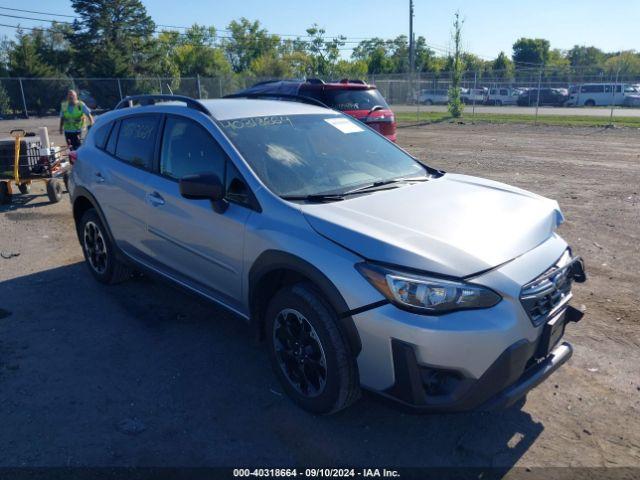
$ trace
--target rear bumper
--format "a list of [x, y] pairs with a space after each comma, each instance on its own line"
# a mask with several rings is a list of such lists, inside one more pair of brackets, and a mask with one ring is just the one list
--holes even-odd
[[572, 356], [573, 348], [569, 343], [561, 343], [555, 347], [547, 357], [542, 359], [534, 359], [539, 343], [522, 340], [514, 344], [504, 351], [485, 373], [478, 380], [458, 379], [454, 392], [441, 395], [429, 396], [427, 386], [430, 371], [419, 365], [412, 345], [394, 340], [392, 346], [396, 382], [390, 389], [379, 393], [415, 411], [429, 413], [450, 413], [476, 410], [485, 411], [509, 407], [515, 403], [529, 391], [544, 381]]

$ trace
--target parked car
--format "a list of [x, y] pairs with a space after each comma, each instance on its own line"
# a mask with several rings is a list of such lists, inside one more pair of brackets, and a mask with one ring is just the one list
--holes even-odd
[[[560, 367], [573, 354], [571, 345], [562, 341], [566, 324], [580, 320], [582, 314], [570, 306], [572, 283], [586, 280], [582, 262], [555, 230], [564, 221], [557, 202], [495, 181], [440, 171], [426, 165], [349, 116], [327, 108], [297, 102], [249, 99], [196, 100], [177, 96], [142, 96], [124, 99], [115, 110], [100, 116], [78, 153], [70, 184], [73, 215], [88, 269], [97, 281], [107, 284], [128, 280], [132, 267], [156, 275], [227, 308], [245, 321], [266, 342], [272, 367], [285, 392], [304, 409], [316, 413], [333, 413], [355, 402], [362, 387], [425, 411], [443, 412], [495, 408], [512, 404]], [[234, 379], [240, 386], [252, 379]]]
[[352, 80], [344, 79], [337, 82], [326, 83], [318, 79], [309, 79], [305, 81], [291, 80], [280, 80], [261, 82], [245, 90], [238, 92], [229, 97], [239, 97], [246, 96], [279, 98], [291, 101], [291, 96], [308, 97], [319, 101], [325, 105], [345, 113], [366, 124], [395, 143], [397, 136], [397, 125], [394, 114], [377, 88], [360, 80]]
[[576, 86], [570, 87], [570, 95], [566, 106], [585, 106], [589, 107], [600, 106], [622, 106], [625, 102], [625, 95], [628, 88], [633, 86], [623, 84], [601, 83], [589, 83]]
[[444, 89], [422, 89], [418, 95], [417, 100], [420, 104], [429, 105], [443, 105], [448, 103], [449, 99], [449, 95], [448, 90]]
[[98, 105], [96, 100], [91, 93], [87, 90], [80, 90], [78, 93], [78, 98], [87, 105], [88, 108], [92, 110], [96, 109]]
[[[561, 89], [549, 88], [540, 88], [539, 105], [542, 106], [564, 106], [570, 96]], [[538, 88], [531, 88], [519, 96], [517, 102], [517, 106], [535, 106], [538, 101]]]
[[493, 88], [489, 89], [486, 99], [486, 103], [489, 105], [494, 105], [498, 106], [507, 105], [516, 105], [519, 97], [524, 92], [520, 89], [512, 88], [501, 87], [499, 88]]
[[623, 106], [630, 107], [640, 107], [640, 85], [627, 85], [624, 91], [625, 98], [624, 99]]
[[463, 103], [470, 104], [476, 103], [477, 104], [482, 104], [485, 102], [488, 91], [488, 89], [484, 88], [461, 88], [461, 99]]

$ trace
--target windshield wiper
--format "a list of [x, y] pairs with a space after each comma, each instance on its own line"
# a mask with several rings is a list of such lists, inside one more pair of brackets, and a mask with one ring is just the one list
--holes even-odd
[[430, 180], [430, 177], [422, 176], [424, 177], [411, 177], [399, 178], [376, 182], [343, 192], [337, 193], [316, 194], [302, 195], [287, 195], [280, 197], [286, 200], [293, 201], [306, 201], [316, 203], [340, 201], [344, 200], [348, 196], [355, 195], [372, 191], [383, 190], [393, 188], [392, 186], [398, 183], [419, 182]]
[[343, 194], [312, 194], [308, 195], [287, 195], [280, 197], [285, 200], [294, 201], [306, 201], [316, 203], [339, 201], [345, 200]]
[[379, 189], [385, 190], [379, 187], [384, 187], [393, 185], [398, 183], [417, 182], [421, 182], [425, 181], [430, 180], [430, 177], [408, 177], [404, 178], [399, 178], [382, 181], [374, 182], [370, 184], [342, 193], [341, 195], [350, 195], [367, 192], [368, 191], [375, 191]]

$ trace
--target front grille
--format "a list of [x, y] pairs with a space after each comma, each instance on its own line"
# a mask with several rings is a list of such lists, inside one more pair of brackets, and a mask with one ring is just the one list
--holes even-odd
[[559, 260], [551, 267], [535, 279], [525, 285], [522, 289], [520, 297], [521, 303], [529, 316], [534, 326], [539, 326], [567, 304], [571, 297], [571, 291], [574, 275], [572, 266], [576, 259], [572, 259], [571, 253], [568, 249]]

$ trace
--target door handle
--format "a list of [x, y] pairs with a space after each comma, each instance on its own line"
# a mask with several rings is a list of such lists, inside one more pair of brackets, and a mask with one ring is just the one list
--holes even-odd
[[149, 193], [145, 196], [149, 204], [155, 207], [160, 206], [165, 204], [165, 200], [164, 199], [158, 192], [154, 191], [154, 192]]
[[96, 182], [101, 183], [105, 182], [105, 179], [101, 173], [102, 172], [95, 172]]

